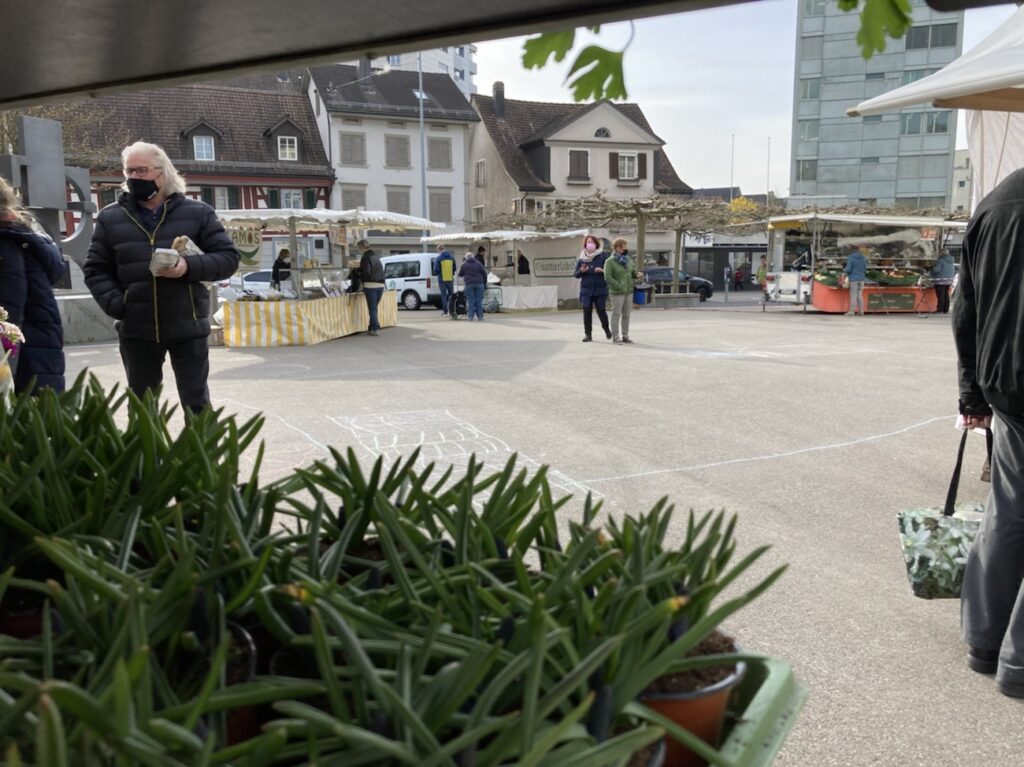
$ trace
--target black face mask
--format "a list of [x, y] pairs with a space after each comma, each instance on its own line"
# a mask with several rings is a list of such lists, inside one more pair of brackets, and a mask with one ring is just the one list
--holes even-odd
[[158, 194], [159, 189], [153, 180], [134, 177], [127, 179], [127, 184], [132, 197], [138, 202], [142, 202], [149, 201]]

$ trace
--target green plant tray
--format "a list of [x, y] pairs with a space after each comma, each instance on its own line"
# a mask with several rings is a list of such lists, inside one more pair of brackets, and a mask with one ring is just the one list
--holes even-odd
[[719, 751], [734, 767], [758, 767], [771, 765], [807, 696], [807, 691], [796, 679], [789, 665], [780, 659], [770, 657], [749, 663], [744, 679], [737, 689], [732, 708], [734, 714], [731, 725], [727, 722], [724, 740]]

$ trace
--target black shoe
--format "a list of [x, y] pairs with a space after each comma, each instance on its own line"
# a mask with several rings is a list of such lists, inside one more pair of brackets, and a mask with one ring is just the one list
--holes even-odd
[[[968, 647], [968, 664], [971, 669], [980, 674], [993, 674], [997, 671], [999, 651], [984, 650], [979, 648]], [[1024, 696], [1024, 685], [1015, 685], [1021, 688], [1022, 696]]]
[[587, 336], [586, 334], [582, 340], [584, 342], [592, 342], [592, 336], [588, 334]]
[[610, 340], [612, 337], [612, 333], [609, 328], [604, 328], [605, 335], [606, 333], [606, 338]]
[[1016, 698], [1024, 698], [1024, 682], [1014, 682], [1003, 680], [1001, 681], [997, 680], [997, 685], [1000, 691], [1006, 696]]
[[622, 339], [622, 343], [627, 344], [633, 344], [634, 342], [627, 336], [623, 336]]

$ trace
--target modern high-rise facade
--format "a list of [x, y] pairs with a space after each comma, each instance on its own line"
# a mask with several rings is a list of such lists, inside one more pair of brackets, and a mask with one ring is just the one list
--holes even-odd
[[[478, 70], [473, 56], [477, 49], [475, 45], [467, 43], [422, 51], [422, 67], [424, 72], [441, 73], [449, 75], [467, 98], [478, 91], [473, 80]], [[414, 52], [383, 56], [373, 59], [370, 66], [375, 69], [388, 68], [415, 71], [419, 68], [418, 54]]]
[[859, 14], [841, 12], [833, 0], [799, 0], [795, 75], [790, 195], [798, 196], [844, 197], [853, 204], [912, 207], [948, 207], [956, 137], [956, 111], [921, 106], [881, 115], [850, 118], [845, 110], [864, 100], [931, 74], [961, 55], [964, 13], [940, 13], [932, 10], [921, 0], [911, 0], [913, 24], [902, 40], [887, 40], [886, 50], [865, 61], [856, 38], [861, 22]]

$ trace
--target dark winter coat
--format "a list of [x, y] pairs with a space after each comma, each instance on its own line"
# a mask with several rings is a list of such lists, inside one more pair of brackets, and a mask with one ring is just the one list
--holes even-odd
[[63, 352], [63, 332], [60, 314], [53, 287], [65, 273], [64, 262], [59, 249], [48, 236], [34, 232], [24, 225], [0, 221], [0, 304], [8, 311], [9, 320], [20, 327], [25, 337], [25, 342], [18, 352], [15, 369], [15, 387], [18, 392], [26, 388], [34, 376], [37, 386], [63, 391], [65, 364]]
[[[590, 261], [584, 261], [582, 257], [577, 259], [574, 272], [574, 276], [580, 280], [580, 298], [607, 296], [609, 292], [603, 273], [596, 273], [597, 268], [603, 269], [608, 256], [605, 252], [599, 252], [594, 255]], [[590, 268], [584, 270], [580, 269], [585, 264]]]
[[380, 285], [384, 284], [384, 267], [379, 257], [372, 249], [368, 249], [363, 254], [360, 261], [360, 276], [364, 283], [376, 283]]
[[475, 258], [466, 259], [459, 270], [458, 275], [463, 278], [465, 285], [472, 285], [476, 284], [485, 285], [487, 280], [487, 272], [484, 266]]
[[1012, 173], [982, 200], [972, 217], [964, 237], [957, 297], [953, 307], [953, 329], [959, 364], [960, 412], [970, 415], [987, 415], [991, 406], [1009, 415], [1024, 416], [1024, 225], [1024, 168]]
[[[146, 227], [143, 212], [125, 192], [116, 203], [107, 206], [98, 215], [89, 252], [83, 269], [86, 283], [95, 299], [109, 316], [121, 321], [119, 329], [120, 336], [169, 343], [208, 336], [210, 332], [210, 294], [202, 283], [226, 279], [238, 269], [240, 255], [210, 205], [175, 193], [165, 201], [162, 214], [151, 233]], [[177, 236], [188, 236], [203, 251], [202, 255], [186, 257], [188, 273], [177, 279], [155, 277], [148, 269], [155, 248], [169, 248]]]

